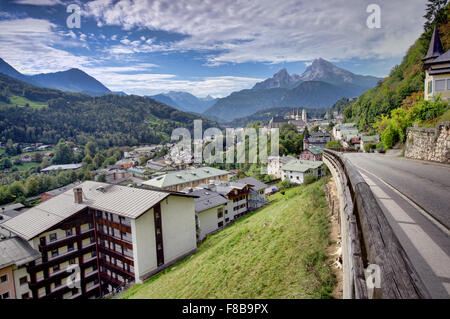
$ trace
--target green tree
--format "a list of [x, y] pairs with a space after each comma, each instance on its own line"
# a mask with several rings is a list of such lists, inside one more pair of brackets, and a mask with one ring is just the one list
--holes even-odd
[[97, 151], [98, 147], [96, 143], [92, 141], [89, 141], [85, 146], [85, 151], [86, 155], [88, 155], [92, 158], [94, 158], [97, 153]]
[[88, 165], [92, 164], [93, 162], [92, 158], [88, 153], [83, 159], [83, 164]]
[[101, 153], [98, 153], [94, 156], [93, 161], [94, 165], [95, 163], [96, 168], [100, 168], [102, 165], [105, 159], [103, 155]]
[[11, 168], [12, 166], [12, 164], [9, 158], [4, 158], [0, 160], [0, 168], [1, 170]]
[[28, 178], [25, 185], [26, 193], [27, 196], [33, 196], [39, 194], [40, 190], [40, 185], [38, 179], [35, 178], [35, 177], [32, 177]]
[[52, 160], [53, 165], [54, 164], [68, 164], [73, 162], [73, 153], [71, 148], [66, 144], [64, 140], [61, 139], [58, 143], [55, 150], [55, 154]]
[[342, 144], [338, 141], [333, 140], [328, 142], [327, 141], [326, 148], [333, 149], [338, 149], [342, 148]]
[[25, 189], [23, 185], [20, 181], [15, 181], [8, 187], [8, 191], [9, 195], [15, 199], [24, 196], [25, 192]]
[[426, 11], [426, 15], [425, 13], [424, 17], [426, 20], [424, 27], [425, 31], [430, 31], [435, 24], [442, 24], [447, 22], [447, 14], [444, 9], [447, 5], [448, 4], [448, 0], [428, 0]]
[[100, 174], [97, 179], [98, 182], [106, 182], [106, 175], [104, 174]]

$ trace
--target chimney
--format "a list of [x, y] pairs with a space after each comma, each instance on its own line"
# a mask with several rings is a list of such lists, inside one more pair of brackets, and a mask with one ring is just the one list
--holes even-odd
[[83, 199], [83, 195], [82, 188], [80, 187], [76, 187], [73, 189], [74, 193], [74, 199], [75, 203], [82, 203]]

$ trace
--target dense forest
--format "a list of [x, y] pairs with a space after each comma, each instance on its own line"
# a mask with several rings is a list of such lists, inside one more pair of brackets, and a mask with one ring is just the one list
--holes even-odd
[[415, 93], [423, 91], [424, 85], [425, 73], [422, 69], [422, 58], [426, 55], [433, 30], [434, 25], [437, 24], [443, 46], [445, 50], [450, 49], [450, 24], [448, 20], [449, 11], [448, 6], [442, 7], [448, 1], [437, 0], [433, 0], [428, 2], [428, 7], [426, 15], [427, 21], [424, 27], [424, 32], [421, 36], [407, 52], [400, 65], [396, 65], [391, 71], [389, 77], [386, 78], [375, 87], [361, 95], [355, 103], [345, 109], [344, 114], [346, 121], [353, 121], [357, 123], [361, 129], [368, 129], [380, 118], [382, 114], [389, 114], [393, 110], [400, 107], [405, 99]]
[[[5, 142], [9, 139], [21, 143], [41, 142], [55, 145], [62, 138], [83, 145], [93, 138], [103, 148], [122, 145], [136, 145], [144, 143], [159, 143], [168, 141], [172, 130], [178, 127], [185, 127], [192, 130], [194, 120], [197, 116], [179, 111], [173, 108], [149, 98], [137, 96], [106, 95], [99, 97], [91, 97], [86, 95], [74, 93], [68, 93], [50, 89], [36, 87], [0, 74], [0, 129], [0, 141]], [[49, 107], [35, 108], [26, 104], [23, 108], [10, 101], [18, 97], [37, 102], [45, 102]], [[204, 127], [218, 126], [215, 122], [203, 120]]]

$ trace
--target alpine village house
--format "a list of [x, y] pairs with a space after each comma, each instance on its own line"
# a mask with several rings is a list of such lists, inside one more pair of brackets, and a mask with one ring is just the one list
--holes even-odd
[[437, 29], [435, 26], [427, 54], [423, 59], [423, 68], [426, 72], [424, 96], [424, 100], [431, 100], [439, 96], [444, 100], [450, 100], [450, 49], [445, 53]]

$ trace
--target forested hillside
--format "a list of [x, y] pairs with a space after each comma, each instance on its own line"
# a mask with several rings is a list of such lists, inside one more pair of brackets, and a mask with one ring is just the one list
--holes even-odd
[[[367, 128], [376, 122], [377, 119], [383, 114], [389, 114], [390, 111], [401, 106], [404, 99], [418, 92], [423, 91], [424, 87], [425, 72], [422, 69], [422, 58], [426, 55], [433, 30], [432, 24], [427, 23], [425, 31], [409, 50], [403, 59], [400, 65], [395, 66], [391, 71], [389, 76], [381, 82], [374, 88], [366, 92], [353, 104], [345, 109], [344, 114], [346, 121], [354, 121], [358, 123], [361, 128]], [[439, 25], [439, 31], [444, 49], [446, 50], [450, 49], [450, 24], [448, 20], [449, 11], [447, 6], [446, 18]]]
[[[94, 138], [101, 147], [108, 147], [118, 145], [134, 145], [142, 143], [158, 143], [169, 140], [172, 129], [179, 127], [193, 128], [193, 119], [199, 118], [194, 115], [185, 113], [149, 98], [134, 96], [107, 95], [100, 97], [95, 97], [74, 93], [67, 93], [55, 90], [36, 87], [0, 74], [0, 141], [6, 142], [9, 138], [16, 142], [39, 142], [56, 144], [61, 137], [84, 145], [89, 139]], [[218, 126], [213, 122], [205, 120], [203, 123], [205, 127]], [[33, 107], [35, 102], [39, 102], [41, 107]], [[14, 101], [33, 101], [21, 104]]]

